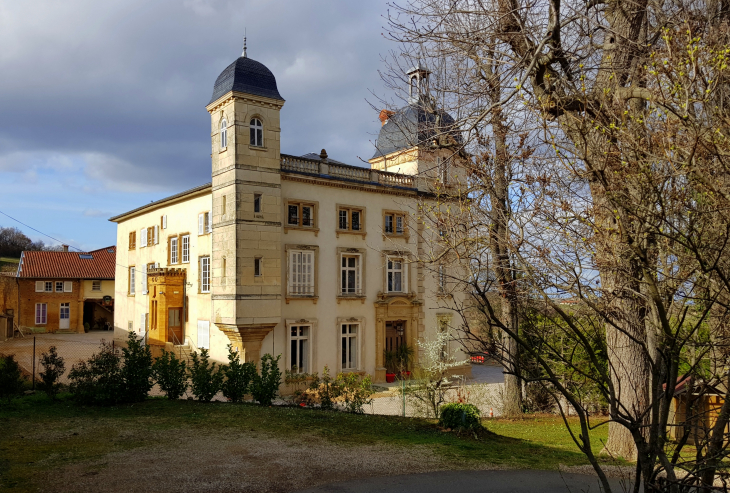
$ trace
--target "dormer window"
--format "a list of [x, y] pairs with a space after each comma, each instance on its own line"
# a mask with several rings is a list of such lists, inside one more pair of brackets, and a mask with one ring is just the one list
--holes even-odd
[[263, 127], [262, 123], [259, 119], [255, 118], [250, 121], [250, 145], [257, 147], [263, 147]]
[[220, 148], [224, 150], [227, 146], [227, 123], [226, 119], [221, 120], [220, 135]]

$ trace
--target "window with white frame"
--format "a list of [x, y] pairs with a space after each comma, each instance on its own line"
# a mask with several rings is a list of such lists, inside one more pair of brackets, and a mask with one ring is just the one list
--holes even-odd
[[134, 295], [135, 293], [135, 281], [136, 283], [135, 274], [135, 267], [130, 265], [129, 270], [129, 282], [128, 291], [130, 295]]
[[63, 292], [63, 282], [61, 281], [56, 281], [55, 284], [55, 291], [58, 292]]
[[43, 324], [47, 324], [47, 303], [35, 303], [35, 325]]
[[294, 296], [313, 296], [315, 291], [314, 287], [315, 277], [314, 272], [315, 252], [311, 250], [289, 250], [289, 257], [288, 282], [288, 294]]
[[224, 150], [227, 146], [227, 122], [225, 118], [221, 121], [220, 130], [220, 148]]
[[101, 281], [99, 280], [96, 280], [92, 281], [92, 291], [101, 291]]
[[406, 286], [405, 269], [405, 263], [403, 257], [388, 257], [387, 258], [387, 292], [405, 292], [407, 288]]
[[52, 292], [52, 282], [50, 281], [46, 281], [44, 285], [44, 291], [47, 292]]
[[250, 145], [257, 147], [263, 147], [263, 126], [261, 121], [257, 118], [253, 118], [250, 122]]
[[178, 237], [171, 237], [170, 240], [170, 264], [177, 264], [178, 262]]
[[341, 278], [340, 291], [342, 296], [358, 296], [362, 294], [361, 281], [361, 255], [357, 254], [342, 254], [340, 263], [341, 273]]
[[199, 276], [200, 278], [200, 293], [210, 293], [210, 257], [200, 257]]
[[190, 247], [190, 235], [183, 235], [181, 239], [181, 251], [182, 263], [189, 263]]
[[290, 368], [293, 373], [307, 373], [309, 370], [309, 341], [311, 326], [307, 325], [292, 325], [290, 328]]
[[347, 323], [343, 323], [341, 326], [341, 370], [356, 370], [358, 367], [358, 336], [359, 324]]

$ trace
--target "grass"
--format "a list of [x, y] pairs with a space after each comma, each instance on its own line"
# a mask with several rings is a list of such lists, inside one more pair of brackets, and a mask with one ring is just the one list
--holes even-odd
[[[455, 469], [488, 465], [514, 468], [555, 469], [559, 464], [570, 465], [587, 464], [585, 458], [577, 450], [558, 417], [542, 416], [515, 420], [495, 419], [484, 421], [488, 431], [477, 439], [441, 431], [432, 420], [382, 416], [359, 415], [286, 407], [265, 408], [250, 404], [199, 403], [195, 401], [151, 399], [139, 404], [104, 408], [81, 407], [74, 404], [65, 396], [53, 403], [44, 394], [24, 397], [0, 408], [0, 489], [14, 492], [35, 491], [33, 480], [43, 473], [68, 465], [92, 460], [113, 452], [139, 448], [153, 444], [152, 440], [145, 440], [143, 431], [149, 430], [150, 435], [176, 437], [189, 431], [233, 434], [238, 433], [257, 432], [274, 437], [296, 437], [305, 433], [318, 436], [331, 442], [351, 446], [382, 444], [400, 447], [425, 446], [454, 465]], [[601, 439], [605, 440], [606, 428], [602, 427], [594, 432], [598, 449]]]

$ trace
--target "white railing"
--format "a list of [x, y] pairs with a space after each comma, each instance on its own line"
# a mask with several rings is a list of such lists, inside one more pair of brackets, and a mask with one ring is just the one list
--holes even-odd
[[415, 176], [375, 170], [355, 166], [343, 165], [332, 163], [320, 163], [319, 161], [287, 155], [281, 155], [281, 170], [294, 172], [323, 175], [371, 183], [376, 183], [386, 186], [409, 188], [413, 189], [417, 188]]

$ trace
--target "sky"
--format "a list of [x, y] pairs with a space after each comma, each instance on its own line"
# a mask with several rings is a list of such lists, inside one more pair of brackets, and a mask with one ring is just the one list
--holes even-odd
[[[110, 217], [195, 186], [210, 182], [209, 114], [205, 111], [217, 75], [240, 55], [245, 28], [248, 39], [248, 56], [266, 65], [276, 77], [280, 94], [286, 101], [281, 113], [281, 153], [300, 155], [325, 148], [331, 158], [359, 166], [374, 153], [373, 143], [379, 129], [377, 98], [390, 98], [377, 71], [386, 69], [383, 59], [397, 46], [383, 36], [387, 13], [386, 0], [351, 1], [335, 0], [152, 0], [37, 0], [33, 2], [1, 0], [0, 11], [0, 213], [0, 227], [16, 226], [34, 240], [57, 244], [31, 227], [83, 251], [116, 244], [116, 224], [108, 221]], [[26, 224], [29, 228], [8, 218], [6, 214]]]

